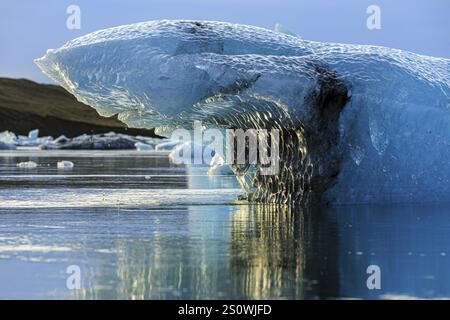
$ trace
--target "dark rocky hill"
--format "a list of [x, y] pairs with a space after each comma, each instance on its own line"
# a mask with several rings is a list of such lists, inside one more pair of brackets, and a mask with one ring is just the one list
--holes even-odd
[[26, 135], [30, 130], [39, 129], [41, 137], [49, 135], [56, 137], [62, 134], [71, 137], [83, 134], [104, 133], [112, 131], [132, 135], [154, 136], [154, 130], [129, 128], [115, 116], [107, 118], [100, 116], [95, 109], [77, 101], [75, 97], [59, 86], [46, 84], [40, 84], [24, 79], [0, 78], [0, 132], [8, 130], [18, 134]]

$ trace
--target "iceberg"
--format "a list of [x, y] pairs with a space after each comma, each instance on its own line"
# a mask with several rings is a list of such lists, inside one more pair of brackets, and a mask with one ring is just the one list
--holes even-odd
[[2, 142], [7, 145], [9, 145], [9, 149], [23, 148], [30, 149], [41, 149], [53, 143], [53, 137], [39, 137], [39, 131], [40, 130], [36, 129], [29, 132], [28, 136], [19, 135], [17, 136], [12, 132], [7, 131], [0, 133], [0, 143]]
[[16, 135], [14, 133], [7, 131], [5, 131], [0, 133], [0, 150], [12, 150], [16, 149], [17, 139]]
[[17, 137], [13, 132], [7, 131], [5, 131], [0, 133], [0, 141], [6, 144], [10, 144], [13, 145], [17, 144]]
[[153, 150], [154, 146], [161, 143], [162, 139], [142, 136], [134, 136], [112, 132], [101, 134], [85, 134], [72, 138], [68, 138], [64, 134], [55, 139], [49, 136], [43, 137], [38, 137], [39, 130], [32, 130], [27, 137], [22, 135], [16, 136], [14, 133], [7, 131], [0, 133], [0, 150], [5, 149], [37, 150], [46, 149], [60, 149], [77, 150], [79, 149], [94, 150], [139, 149]]
[[134, 137], [122, 134], [118, 134], [111, 132], [112, 133], [90, 135], [86, 134], [70, 139], [61, 138], [60, 142], [49, 148], [55, 149], [78, 150], [107, 150], [130, 149], [135, 149], [135, 145], [138, 141]]
[[204, 125], [221, 128], [276, 128], [281, 131], [280, 156], [280, 173], [262, 178], [259, 166], [250, 165], [243, 169], [233, 168], [250, 201], [281, 203], [318, 201], [329, 204], [450, 201], [450, 59], [425, 56], [400, 50], [377, 46], [314, 42], [284, 33], [246, 25], [207, 21], [161, 20], [121, 26], [94, 32], [70, 41], [58, 49], [51, 49], [36, 62], [43, 72], [85, 103], [93, 107], [103, 116], [119, 115], [119, 119], [132, 127], [191, 128], [194, 120], [200, 120]]

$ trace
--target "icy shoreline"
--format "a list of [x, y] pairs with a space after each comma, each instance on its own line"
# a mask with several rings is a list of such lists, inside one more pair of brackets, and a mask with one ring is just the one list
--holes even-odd
[[134, 136], [112, 132], [101, 134], [84, 134], [73, 138], [69, 138], [63, 135], [56, 138], [49, 136], [39, 137], [39, 130], [36, 129], [29, 132], [28, 136], [18, 135], [9, 131], [0, 132], [0, 150], [50, 150], [54, 149], [71, 150], [121, 150], [140, 149], [153, 150], [159, 144], [169, 141], [166, 139], [139, 136]]
[[[5, 156], [9, 154], [8, 151], [13, 152], [30, 152], [30, 156], [37, 152], [52, 151], [77, 150], [84, 151], [87, 156], [91, 156], [93, 151], [108, 151], [123, 150], [128, 155], [132, 150], [141, 153], [145, 153], [166, 154], [172, 164], [180, 164], [176, 159], [183, 157], [183, 153], [186, 148], [194, 154], [193, 150], [200, 148], [203, 152], [204, 147], [197, 146], [189, 142], [185, 142], [163, 138], [157, 138], [138, 136], [134, 136], [111, 132], [103, 134], [96, 134], [90, 135], [86, 134], [72, 138], [68, 138], [63, 135], [55, 139], [49, 136], [43, 137], [39, 137], [39, 130], [36, 129], [29, 132], [28, 136], [16, 135], [12, 132], [6, 131], [0, 133], [0, 156]], [[214, 156], [211, 162], [203, 162], [199, 166], [209, 166], [208, 175], [229, 175], [233, 174], [229, 166], [224, 163], [222, 156], [213, 150], [208, 151]], [[17, 167], [25, 169], [35, 169], [38, 165], [31, 160], [17, 163]], [[59, 163], [57, 168], [66, 169], [73, 167], [74, 163]]]

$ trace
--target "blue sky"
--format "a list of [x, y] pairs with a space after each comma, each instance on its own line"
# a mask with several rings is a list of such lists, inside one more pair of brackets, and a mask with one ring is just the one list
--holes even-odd
[[[48, 48], [57, 48], [69, 40], [84, 34], [100, 29], [118, 25], [157, 19], [189, 19], [218, 20], [255, 25], [272, 29], [277, 22], [308, 40], [381, 45], [412, 51], [417, 53], [450, 58], [450, 0], [289, 0], [285, 1], [267, 0], [102, 0], [95, 1], [91, 0], [20, 0], [8, 1], [2, 0], [0, 4], [0, 76], [27, 78], [40, 82], [51, 82], [33, 63], [33, 59], [42, 56]], [[366, 26], [366, 8], [373, 3], [381, 8], [381, 30], [369, 30]], [[81, 9], [81, 30], [66, 29], [67, 7], [72, 4], [78, 5]]]

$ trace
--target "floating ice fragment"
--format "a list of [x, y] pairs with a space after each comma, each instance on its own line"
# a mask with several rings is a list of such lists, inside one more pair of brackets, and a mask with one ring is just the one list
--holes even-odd
[[74, 163], [73, 162], [64, 160], [65, 161], [61, 161], [57, 162], [57, 168], [60, 169], [67, 169], [72, 168], [74, 167]]
[[13, 133], [9, 131], [5, 131], [0, 133], [0, 150], [7, 150], [16, 149], [17, 139], [16, 135]]
[[2, 142], [7, 145], [13, 145], [17, 144], [17, 137], [13, 132], [7, 131], [5, 131], [0, 133], [0, 142]]
[[37, 163], [36, 163], [32, 161], [29, 161], [25, 162], [21, 162], [17, 164], [17, 167], [21, 168], [30, 169], [37, 168]]

